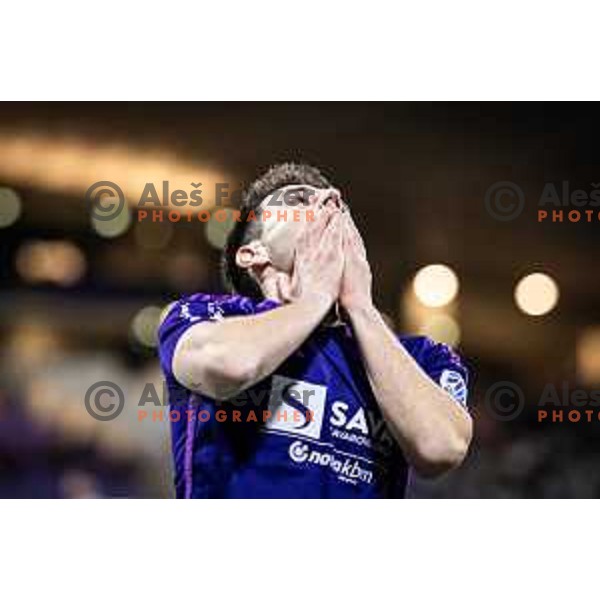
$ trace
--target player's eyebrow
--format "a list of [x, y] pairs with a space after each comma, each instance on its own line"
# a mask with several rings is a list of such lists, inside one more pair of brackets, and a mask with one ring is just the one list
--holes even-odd
[[304, 192], [306, 191], [311, 192], [315, 191], [315, 188], [311, 186], [304, 184], [300, 184], [298, 185], [294, 185], [289, 187], [285, 189], [284, 193], [297, 192]]
[[281, 198], [279, 197], [287, 198], [291, 194], [296, 194], [299, 192], [303, 192], [302, 197], [303, 201], [309, 197], [304, 198], [304, 192], [308, 192], [309, 195], [315, 192], [317, 188], [306, 184], [290, 184], [292, 185], [282, 187], [275, 190], [272, 194], [274, 198]]

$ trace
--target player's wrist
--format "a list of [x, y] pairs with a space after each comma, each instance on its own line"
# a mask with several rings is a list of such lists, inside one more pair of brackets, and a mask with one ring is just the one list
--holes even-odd
[[356, 318], [376, 318], [379, 314], [379, 312], [373, 303], [372, 298], [366, 296], [364, 297], [354, 298], [345, 302], [343, 300], [341, 303], [345, 311], [351, 319]]
[[328, 311], [335, 301], [336, 299], [335, 295], [325, 290], [309, 289], [302, 293], [299, 297], [298, 301], [308, 305], [324, 313]]

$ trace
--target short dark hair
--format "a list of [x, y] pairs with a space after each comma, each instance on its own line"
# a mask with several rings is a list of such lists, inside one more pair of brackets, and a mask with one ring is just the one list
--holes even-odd
[[224, 282], [230, 291], [258, 299], [262, 297], [262, 293], [257, 283], [245, 269], [241, 269], [236, 263], [236, 255], [239, 248], [257, 238], [261, 231], [260, 219], [248, 221], [247, 217], [251, 211], [255, 211], [257, 217], [260, 211], [260, 205], [264, 198], [282, 187], [295, 184], [312, 186], [318, 188], [332, 187], [330, 181], [315, 167], [306, 164], [290, 163], [277, 164], [271, 167], [251, 184], [243, 195], [239, 208], [241, 215], [229, 234], [222, 255], [222, 273]]

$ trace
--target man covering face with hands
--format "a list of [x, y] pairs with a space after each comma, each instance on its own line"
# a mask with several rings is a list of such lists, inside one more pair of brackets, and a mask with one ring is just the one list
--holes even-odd
[[425, 337], [395, 336], [371, 300], [372, 275], [362, 238], [339, 191], [315, 168], [304, 165], [284, 164], [275, 166], [251, 185], [243, 200], [241, 216], [230, 235], [223, 256], [223, 270], [233, 295], [192, 294], [169, 306], [160, 328], [160, 359], [169, 389], [177, 497], [333, 498], [404, 497], [409, 467], [426, 476], [435, 476], [461, 464], [470, 443], [473, 423], [466, 408], [467, 372], [458, 356], [447, 347]]

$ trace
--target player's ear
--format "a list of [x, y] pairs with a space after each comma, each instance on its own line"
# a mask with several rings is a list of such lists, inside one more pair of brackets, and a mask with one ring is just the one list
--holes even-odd
[[248, 269], [265, 267], [271, 263], [268, 251], [262, 242], [258, 240], [254, 240], [248, 244], [242, 246], [237, 250], [235, 259], [237, 266], [243, 269]]

